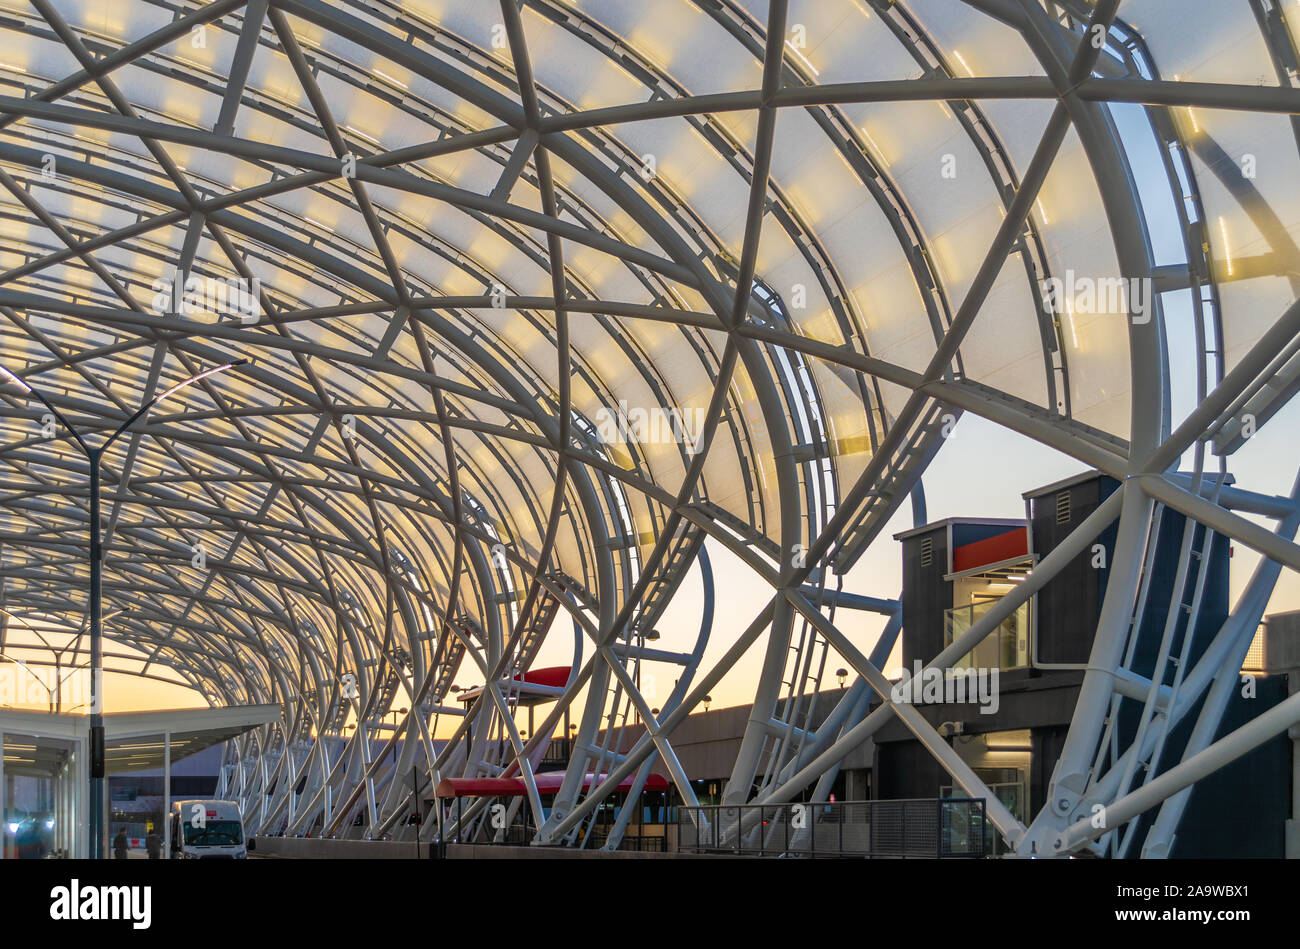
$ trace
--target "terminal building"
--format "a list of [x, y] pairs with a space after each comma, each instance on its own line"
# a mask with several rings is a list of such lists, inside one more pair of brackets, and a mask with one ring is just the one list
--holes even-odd
[[[1096, 544], [1080, 552], [976, 649], [953, 663], [953, 670], [997, 671], [997, 702], [926, 705], [924, 715], [1021, 820], [1043, 807], [1090, 657], [1114, 557], [1114, 529], [1100, 533]], [[1025, 521], [949, 519], [899, 534], [903, 550], [903, 665], [906, 671], [929, 661], [993, 606], [1066, 536], [1120, 486], [1115, 479], [1093, 472], [1027, 492]], [[1125, 670], [1159, 682], [1173, 693], [1228, 617], [1230, 543], [1166, 509], [1153, 525], [1159, 550], [1142, 582], [1145, 606], [1135, 630]], [[1280, 734], [1195, 788], [1169, 857], [1285, 856], [1291, 802], [1292, 741]], [[897, 721], [875, 735], [877, 788], [882, 797], [926, 797], [952, 793], [952, 780]], [[1294, 676], [1279, 668], [1253, 670], [1249, 684], [1234, 692], [1220, 730], [1225, 733], [1288, 697]], [[1117, 703], [1109, 721], [1119, 746], [1129, 746], [1138, 730], [1150, 727], [1150, 715], [1138, 702]], [[1142, 760], [1134, 766], [1132, 779], [1138, 783], [1179, 761], [1191, 724], [1170, 731], [1158, 761]], [[1186, 535], [1190, 553], [1186, 570], [1179, 570], [1180, 540]], [[1147, 828], [1138, 821], [1135, 839]]]
[[[1106, 532], [997, 627], [979, 647], [952, 664], [955, 672], [998, 672], [989, 696], [967, 689], [960, 703], [933, 701], [923, 689], [914, 698], [925, 717], [1020, 820], [1041, 809], [1074, 708], [1105, 593], [1114, 546], [1114, 530]], [[1115, 480], [1091, 471], [1026, 493], [1025, 519], [949, 518], [900, 533], [903, 567], [901, 662], [906, 673], [928, 662], [989, 609], [1119, 486]], [[1170, 855], [1175, 858], [1296, 857], [1294, 793], [1297, 736], [1278, 735], [1194, 788]], [[922, 744], [899, 722], [894, 720], [846, 757], [823, 799], [833, 801], [904, 800], [965, 796]], [[1224, 735], [1285, 699], [1300, 686], [1300, 613], [1270, 615], [1261, 626], [1219, 731]], [[1228, 614], [1229, 543], [1197, 528], [1191, 545], [1208, 551], [1182, 577], [1184, 595], [1201, 597], [1200, 620], [1189, 628], [1183, 610], [1164, 649], [1180, 660], [1169, 664], [1164, 685], [1176, 688], [1178, 667], [1193, 665]], [[693, 715], [677, 734], [674, 747], [703, 804], [720, 805], [752, 709], [742, 705]], [[1148, 607], [1130, 669], [1149, 678], [1159, 658], [1169, 602], [1179, 578], [1176, 541], [1188, 526], [1184, 516], [1167, 511], [1158, 524], [1169, 553], [1156, 560], [1146, 595]], [[830, 690], [809, 698], [814, 729], [820, 727], [843, 693]], [[1127, 744], [1140, 726], [1140, 708], [1124, 706], [1117, 717], [1118, 740]], [[1164, 768], [1177, 761], [1190, 728], [1174, 730], [1162, 750]], [[1149, 768], [1136, 766], [1136, 781], [1142, 782]], [[799, 797], [810, 800], [815, 789], [811, 783]], [[1000, 851], [990, 832], [990, 853]], [[744, 852], [743, 840], [728, 844]]]

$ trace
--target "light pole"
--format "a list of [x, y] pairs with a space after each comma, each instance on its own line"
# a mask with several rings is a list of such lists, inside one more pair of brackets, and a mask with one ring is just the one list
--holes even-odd
[[102, 548], [100, 518], [100, 465], [103, 455], [113, 442], [156, 405], [188, 386], [217, 373], [246, 364], [246, 360], [240, 359], [202, 371], [174, 385], [151, 399], [119, 426], [97, 448], [91, 448], [61, 412], [28, 382], [1, 365], [0, 375], [39, 400], [67, 430], [88, 461], [89, 477], [90, 575], [90, 655], [91, 677], [89, 753], [90, 859], [103, 859], [103, 827], [105, 760], [102, 690]]
[[[641, 670], [644, 660], [643, 652], [646, 642], [656, 642], [662, 637], [657, 629], [653, 629], [643, 632], [638, 631], [638, 657], [635, 670], [634, 684], [639, 694], [641, 691]], [[642, 722], [641, 715], [638, 705], [635, 715], [638, 725]]]
[[[404, 707], [399, 710], [391, 710], [390, 713], [394, 716], [393, 729], [396, 734], [397, 728], [397, 720], [399, 715], [405, 715], [409, 709]], [[392, 760], [395, 764], [397, 752], [396, 735], [394, 735], [392, 754]]]

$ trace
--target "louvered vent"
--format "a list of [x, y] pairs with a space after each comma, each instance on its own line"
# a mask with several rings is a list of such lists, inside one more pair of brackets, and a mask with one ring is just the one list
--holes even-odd
[[1056, 523], [1063, 524], [1070, 522], [1071, 518], [1071, 501], [1070, 492], [1067, 490], [1058, 493], [1056, 497]]
[[933, 537], [927, 537], [922, 540], [921, 551], [921, 566], [926, 567], [931, 566], [933, 555]]

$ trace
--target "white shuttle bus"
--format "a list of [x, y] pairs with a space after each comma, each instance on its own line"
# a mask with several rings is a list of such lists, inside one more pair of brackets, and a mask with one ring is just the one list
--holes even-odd
[[175, 859], [245, 859], [248, 851], [240, 807], [236, 802], [219, 800], [185, 800], [173, 802], [170, 815], [171, 847], [170, 858]]

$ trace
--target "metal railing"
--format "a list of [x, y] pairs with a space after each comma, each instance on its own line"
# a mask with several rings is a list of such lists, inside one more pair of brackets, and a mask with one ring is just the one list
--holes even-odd
[[[500, 846], [523, 847], [530, 846], [536, 834], [536, 828], [529, 823], [514, 823], [501, 830], [493, 830], [489, 827], [481, 827], [471, 834], [463, 838], [453, 833], [447, 843], [481, 846]], [[617, 850], [646, 853], [667, 853], [667, 837], [663, 834], [642, 834], [629, 833], [622, 835]], [[599, 827], [591, 832], [590, 839], [585, 842], [585, 849], [595, 850], [604, 848], [608, 839], [608, 828]]]
[[539, 773], [544, 771], [561, 770], [567, 767], [571, 756], [571, 746], [573, 742], [564, 736], [560, 738], [553, 738], [547, 747], [537, 769]]
[[688, 853], [721, 853], [750, 856], [902, 858], [984, 857], [988, 846], [985, 827], [985, 803], [982, 799], [947, 798], [763, 805], [677, 807], [677, 851]]
[[[664, 835], [625, 833], [620, 839], [616, 849], [620, 851], [646, 853], [662, 853], [667, 852], [667, 839]], [[590, 839], [587, 843], [587, 849], [602, 849], [606, 847], [608, 838], [603, 827], [593, 831]]]

